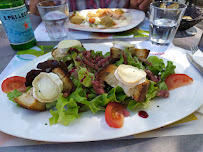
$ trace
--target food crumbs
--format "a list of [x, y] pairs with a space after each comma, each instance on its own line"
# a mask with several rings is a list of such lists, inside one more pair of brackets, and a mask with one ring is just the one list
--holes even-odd
[[156, 106], [159, 107], [159, 106], [160, 105]]

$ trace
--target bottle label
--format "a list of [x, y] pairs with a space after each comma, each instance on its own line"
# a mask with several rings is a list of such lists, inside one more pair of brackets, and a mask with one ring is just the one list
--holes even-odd
[[25, 5], [21, 5], [23, 6], [15, 7], [16, 8], [2, 9], [0, 11], [0, 17], [8, 38], [11, 44], [22, 44], [31, 41], [33, 38], [34, 40], [34, 35], [31, 23], [27, 13], [27, 9], [26, 9]]

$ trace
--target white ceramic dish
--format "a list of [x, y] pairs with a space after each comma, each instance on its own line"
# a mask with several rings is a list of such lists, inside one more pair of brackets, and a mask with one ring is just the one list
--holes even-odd
[[[110, 28], [103, 29], [94, 27], [87, 26], [75, 24], [73, 24], [69, 22], [69, 28], [77, 30], [92, 32], [100, 32], [107, 33], [120, 32], [128, 30], [133, 28], [140, 24], [144, 19], [145, 17], [145, 13], [143, 11], [132, 9], [123, 9], [125, 13], [126, 11], [127, 13], [127, 15], [130, 16], [129, 20], [123, 24], [117, 25]], [[83, 10], [79, 12], [84, 16], [86, 16], [87, 13], [91, 11], [95, 11], [98, 9], [90, 9], [86, 10]], [[114, 10], [113, 8], [112, 10]]]
[[[28, 139], [43, 141], [54, 142], [76, 142], [93, 141], [110, 139], [122, 137], [140, 133], [148, 131], [159, 128], [177, 121], [187, 116], [197, 110], [201, 106], [203, 97], [203, 83], [195, 80], [192, 84], [184, 87], [178, 88], [170, 92], [169, 98], [159, 98], [152, 101], [150, 106], [146, 109], [144, 109], [149, 115], [149, 117], [145, 119], [138, 116], [137, 111], [131, 111], [129, 117], [125, 117], [124, 127], [117, 129], [111, 128], [106, 124], [104, 116], [104, 112], [100, 112], [94, 115], [90, 112], [81, 113], [80, 117], [73, 122], [68, 126], [64, 126], [60, 124], [50, 126], [48, 122], [51, 115], [49, 111], [43, 112], [36, 112], [27, 110], [17, 106], [13, 102], [8, 100], [7, 95], [0, 90], [0, 98], [1, 96], [0, 105], [0, 131], [16, 136]], [[10, 75], [8, 77], [16, 75], [21, 76], [25, 76], [27, 72], [32, 69], [36, 69], [37, 64], [46, 60], [52, 55], [49, 53], [32, 61], [28, 64], [21, 68], [15, 71]], [[104, 51], [109, 51], [110, 45], [98, 44], [84, 44], [84, 47], [88, 49], [93, 49], [97, 50], [99, 48]], [[44, 125], [47, 123], [49, 125]]]

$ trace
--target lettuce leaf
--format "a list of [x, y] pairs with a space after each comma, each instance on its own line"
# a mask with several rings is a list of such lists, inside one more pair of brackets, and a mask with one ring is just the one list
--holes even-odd
[[91, 55], [94, 57], [99, 56], [103, 57], [102, 51], [97, 51], [91, 50]]
[[71, 98], [75, 101], [79, 103], [80, 103], [84, 104], [89, 105], [87, 101], [87, 96], [85, 91], [82, 87], [82, 86], [81, 82], [80, 85], [79, 83], [75, 91], [68, 96], [67, 98], [70, 100]]
[[107, 97], [108, 97], [110, 101], [114, 101], [119, 102], [123, 101], [127, 96], [126, 95], [121, 87], [117, 86], [117, 87], [111, 89]]
[[150, 80], [150, 85], [148, 91], [146, 95], [146, 99], [149, 100], [155, 97], [159, 90], [159, 88], [155, 85], [158, 83], [151, 81]]
[[168, 88], [165, 82], [163, 80], [161, 83], [160, 81], [157, 85], [160, 91], [161, 90], [168, 90]]
[[78, 111], [79, 107], [72, 97], [69, 101], [68, 98], [64, 98], [61, 93], [58, 99], [57, 98], [56, 109], [58, 110], [54, 111], [51, 108], [50, 112], [52, 115], [52, 116], [49, 120], [50, 125], [57, 124], [55, 123], [60, 123], [66, 126], [67, 125], [78, 117], [79, 117]]
[[100, 110], [105, 110], [105, 106], [110, 102], [114, 102], [112, 101], [118, 102], [122, 102], [126, 97], [126, 96], [122, 88], [118, 86], [116, 87], [111, 89], [109, 93], [108, 94], [106, 93], [98, 96], [91, 101], [90, 102], [89, 106], [92, 112], [95, 113], [99, 111]]
[[154, 73], [156, 75], [160, 72], [165, 68], [165, 65], [162, 59], [157, 58], [159, 57], [154, 56], [150, 56], [148, 59], [149, 62], [153, 64], [151, 65], [147, 65], [148, 69]]
[[89, 104], [90, 102], [89, 107], [94, 114], [100, 110], [105, 110], [104, 106], [106, 106], [110, 101], [107, 97], [108, 94], [104, 94], [100, 95], [95, 98], [91, 101], [90, 100]]
[[16, 103], [14, 99], [16, 97], [18, 97], [24, 93], [20, 92], [16, 89], [12, 92], [9, 92], [7, 95], [8, 99]]
[[130, 49], [125, 49], [124, 51], [124, 57], [123, 58], [123, 55], [121, 55], [119, 60], [114, 64], [118, 66], [120, 66], [118, 65], [124, 64], [124, 59], [125, 56], [125, 58], [127, 61], [128, 65], [131, 65], [140, 69], [146, 70], [145, 69], [145, 68], [135, 55], [133, 58], [129, 50]]
[[90, 72], [85, 68], [82, 68], [82, 66], [78, 72], [78, 78], [81, 83], [86, 87], [90, 87], [91, 85], [91, 83], [94, 79], [94, 74]]
[[118, 66], [124, 63], [124, 58], [122, 57], [117, 61], [116, 61], [115, 65]]
[[50, 103], [46, 103], [46, 109], [50, 109], [56, 106], [57, 101], [57, 100]]
[[130, 100], [127, 107], [128, 107], [129, 110], [131, 110], [138, 106], [139, 103], [136, 101], [132, 99], [130, 99]]
[[127, 60], [128, 65], [131, 65], [140, 69], [141, 69], [145, 70], [144, 66], [142, 64], [135, 55], [133, 58], [129, 50], [130, 49], [125, 49], [125, 56]]
[[85, 48], [80, 46], [75, 46], [77, 47], [72, 47], [78, 50], [78, 52], [83, 52], [87, 50]]
[[167, 61], [167, 65], [165, 71], [162, 71], [161, 74], [161, 79], [165, 78], [172, 74], [175, 74], [175, 70], [176, 66], [172, 64], [174, 63], [170, 61]]

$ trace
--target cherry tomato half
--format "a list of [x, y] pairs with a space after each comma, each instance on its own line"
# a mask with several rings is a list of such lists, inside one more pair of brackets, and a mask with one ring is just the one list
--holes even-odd
[[170, 90], [180, 87], [187, 85], [193, 82], [193, 79], [187, 75], [185, 74], [172, 74], [168, 76], [165, 80], [166, 85], [167, 85], [169, 90]]
[[111, 127], [115, 128], [119, 128], [123, 126], [124, 122], [124, 114], [125, 106], [119, 103], [115, 102], [110, 102], [107, 106], [105, 112], [105, 119], [107, 124]]
[[25, 81], [26, 83], [26, 78], [18, 76], [12, 76], [14, 77], [10, 77], [4, 80], [1, 86], [2, 87], [2, 91], [6, 93], [13, 91], [16, 89], [21, 92], [25, 92], [26, 90]]

